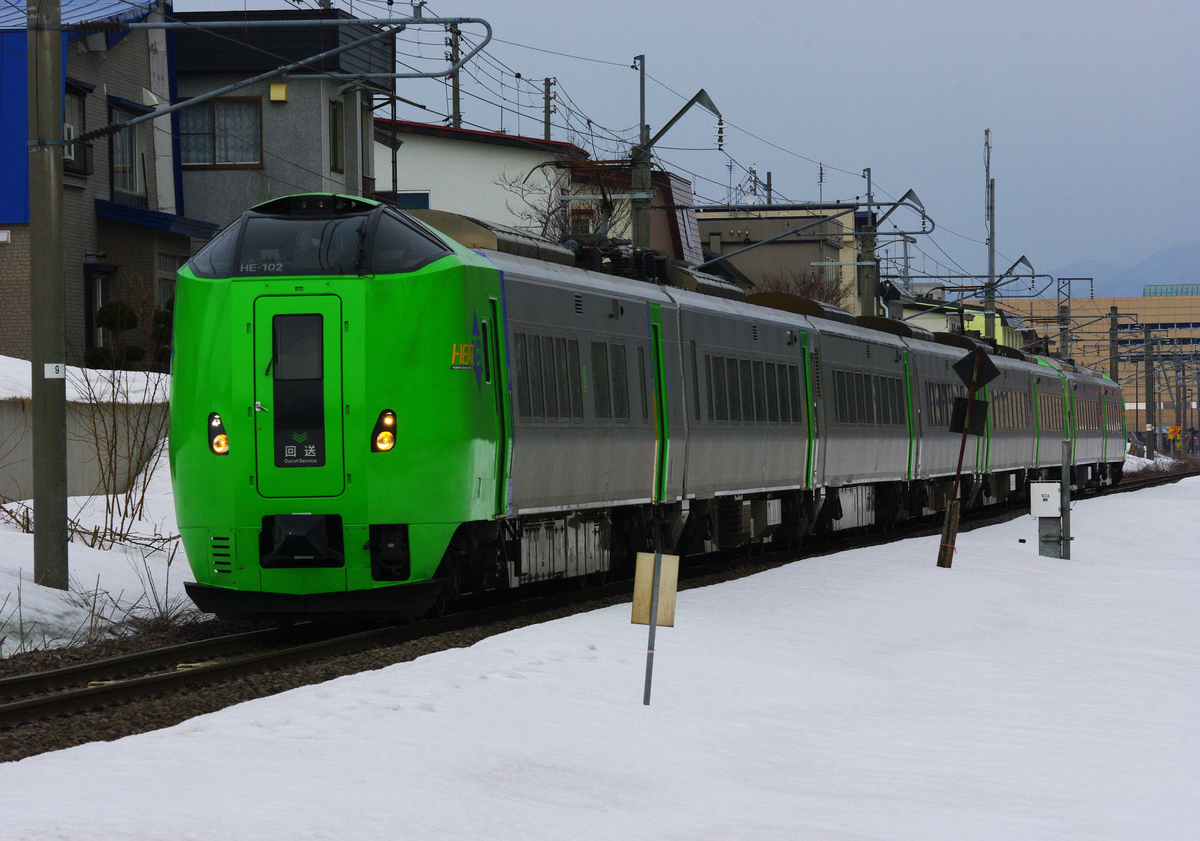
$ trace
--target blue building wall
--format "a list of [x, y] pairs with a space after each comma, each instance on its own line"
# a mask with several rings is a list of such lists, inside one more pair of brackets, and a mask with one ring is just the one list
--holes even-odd
[[0, 174], [0, 224], [23, 224], [29, 222], [28, 167], [27, 139], [28, 111], [26, 34], [24, 30], [0, 31]]

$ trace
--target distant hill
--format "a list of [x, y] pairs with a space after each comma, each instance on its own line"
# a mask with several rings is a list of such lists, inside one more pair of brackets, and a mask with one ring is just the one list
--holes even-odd
[[[1169, 246], [1149, 255], [1132, 267], [1121, 266], [1096, 260], [1081, 260], [1050, 272], [1055, 277], [1093, 277], [1095, 297], [1140, 297], [1146, 284], [1200, 283], [1200, 240], [1194, 243]], [[1072, 297], [1085, 297], [1090, 293], [1086, 283], [1080, 288], [1072, 288]]]

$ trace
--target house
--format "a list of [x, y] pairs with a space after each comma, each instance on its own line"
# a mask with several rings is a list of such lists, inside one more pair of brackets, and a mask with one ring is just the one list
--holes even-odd
[[[63, 226], [68, 358], [81, 361], [89, 350], [111, 344], [111, 335], [96, 327], [95, 314], [104, 304], [117, 299], [130, 303], [147, 331], [156, 312], [169, 309], [174, 295], [174, 273], [191, 254], [191, 242], [211, 238], [216, 225], [185, 212], [172, 118], [167, 116], [116, 133], [95, 143], [67, 145], [63, 157]], [[63, 24], [102, 23], [104, 31], [63, 30], [64, 136], [69, 139], [89, 131], [146, 114], [174, 98], [173, 37], [165, 30], [123, 28], [130, 23], [161, 21], [171, 6], [162, 0], [144, 6], [112, 0], [63, 0], [61, 11]], [[0, 6], [0, 164], [5, 174], [0, 181], [0, 355], [30, 358], [29, 198], [26, 34], [24, 6]]]
[[[322, 60], [319, 64], [232, 90], [228, 95], [181, 110], [179, 122], [183, 193], [191, 211], [224, 227], [248, 207], [279, 196], [303, 192], [328, 192], [370, 196], [374, 195], [373, 108], [394, 96], [395, 79], [354, 79], [355, 74], [396, 73], [394, 38], [385, 37]], [[336, 8], [262, 11], [214, 11], [179, 13], [175, 17], [194, 26], [175, 32], [175, 52], [180, 102], [366, 38], [379, 30]], [[330, 21], [328, 26], [261, 26], [203, 29], [207, 25], [232, 22], [259, 24], [275, 21]]]
[[[758, 204], [705, 207], [697, 210], [699, 232], [704, 248], [716, 255], [729, 254], [752, 245], [756, 247], [730, 258], [728, 262], [759, 286], [798, 285], [802, 289], [807, 285], [852, 284], [861, 249], [855, 230], [866, 222], [865, 213], [847, 213], [849, 206], [830, 203], [792, 205]], [[787, 235], [792, 228], [798, 230], [797, 234]]]
[[377, 197], [403, 208], [431, 208], [542, 233], [543, 224], [563, 212], [556, 198], [569, 184], [567, 177], [552, 164], [587, 159], [587, 153], [572, 143], [394, 119], [376, 118], [374, 149]]

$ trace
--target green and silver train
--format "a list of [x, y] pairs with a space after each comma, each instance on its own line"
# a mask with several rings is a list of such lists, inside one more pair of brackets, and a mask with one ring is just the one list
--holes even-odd
[[[186, 587], [199, 608], [225, 616], [294, 616], [357, 613], [414, 617], [468, 594], [627, 571], [636, 553], [652, 545], [657, 522], [663, 547], [686, 555], [764, 543], [795, 542], [814, 532], [899, 522], [939, 511], [950, 494], [960, 438], [948, 431], [950, 408], [963, 390], [950, 366], [978, 343], [782, 296], [750, 296], [725, 281], [618, 249], [602, 259], [494, 226], [430, 211], [423, 221], [367, 199], [310, 193], [276, 199], [246, 211], [179, 271], [175, 309], [170, 454], [179, 527], [196, 581]], [[983, 395], [990, 403], [986, 433], [971, 440], [961, 491], [964, 506], [1018, 502], [1034, 479], [1060, 476], [1061, 440], [1073, 440], [1072, 482], [1079, 489], [1119, 481], [1125, 438], [1122, 390], [1104, 376], [1063, 363], [1001, 349], [991, 356], [1000, 373]]]

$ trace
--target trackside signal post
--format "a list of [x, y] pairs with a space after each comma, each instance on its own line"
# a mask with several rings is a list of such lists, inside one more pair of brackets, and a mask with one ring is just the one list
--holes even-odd
[[951, 568], [958, 527], [960, 503], [958, 499], [962, 466], [968, 434], [981, 435], [985, 432], [987, 403], [975, 399], [976, 392], [998, 376], [999, 371], [982, 348], [976, 348], [952, 367], [967, 387], [968, 399], [956, 398], [950, 429], [952, 433], [961, 430], [962, 437], [951, 497], [947, 504], [937, 562], [938, 567]]

